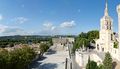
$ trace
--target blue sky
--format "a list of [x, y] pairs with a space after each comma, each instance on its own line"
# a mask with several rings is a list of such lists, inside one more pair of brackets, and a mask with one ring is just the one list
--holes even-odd
[[[23, 35], [28, 34], [43, 35], [62, 34], [72, 34], [76, 35], [80, 33], [81, 32], [86, 32], [90, 30], [99, 30], [100, 20], [100, 18], [104, 15], [105, 1], [106, 0], [0, 0], [0, 35], [4, 36], [5, 35]], [[113, 18], [113, 27], [115, 32], [117, 32], [118, 27], [118, 22], [116, 8], [117, 5], [120, 4], [120, 0], [108, 0], [109, 15]]]

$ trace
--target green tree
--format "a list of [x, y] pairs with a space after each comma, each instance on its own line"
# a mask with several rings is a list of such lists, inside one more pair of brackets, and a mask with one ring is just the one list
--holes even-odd
[[86, 69], [98, 69], [97, 63], [93, 61], [90, 60], [90, 58], [89, 56], [88, 62], [86, 66]]
[[81, 32], [83, 33], [79, 34], [79, 38], [88, 38], [87, 35], [87, 33]]
[[42, 43], [41, 43], [39, 47], [40, 51], [40, 56], [44, 56], [43, 55], [49, 48], [48, 44]]
[[4, 49], [1, 49], [0, 47], [0, 69], [7, 69], [8, 57], [9, 59], [8, 51]]
[[105, 58], [103, 62], [104, 68], [105, 69], [112, 69], [112, 58], [109, 52], [108, 52], [105, 54]]
[[90, 61], [91, 63], [90, 58], [89, 56], [88, 61], [88, 62], [86, 66], [86, 69], [90, 69]]
[[32, 61], [35, 57], [36, 56], [35, 51], [31, 48], [27, 46], [23, 46], [20, 48], [16, 49], [12, 51], [8, 51], [4, 49], [0, 49], [0, 69], [26, 69], [27, 67]]
[[73, 48], [73, 52], [74, 54], [75, 50], [80, 48], [81, 46], [82, 48], [83, 43], [85, 47], [86, 47], [90, 46], [90, 42], [95, 43], [94, 39], [98, 39], [99, 37], [99, 31], [95, 30], [91, 30], [93, 31], [90, 31], [86, 33], [83, 32], [79, 34], [79, 36], [75, 38], [75, 42]]
[[95, 43], [94, 39], [98, 39], [99, 37], [99, 31], [95, 30], [91, 30], [93, 31], [89, 31], [87, 34], [89, 40], [93, 43]]
[[118, 41], [114, 42], [114, 48], [118, 48], [118, 42], [116, 42]]
[[101, 63], [98, 67], [98, 69], [104, 69], [104, 67]]

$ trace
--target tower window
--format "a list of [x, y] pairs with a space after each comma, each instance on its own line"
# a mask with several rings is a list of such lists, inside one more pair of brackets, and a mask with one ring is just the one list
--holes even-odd
[[104, 48], [102, 48], [102, 51], [104, 51]]
[[113, 35], [111, 33], [111, 40], [113, 40]]
[[99, 44], [97, 44], [97, 50], [99, 50]]

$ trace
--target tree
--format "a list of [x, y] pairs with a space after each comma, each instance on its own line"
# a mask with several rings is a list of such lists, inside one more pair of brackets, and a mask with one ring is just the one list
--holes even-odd
[[43, 43], [41, 43], [39, 47], [40, 51], [40, 56], [44, 56], [43, 55], [49, 48], [49, 46], [47, 44]]
[[86, 66], [86, 69], [90, 69], [90, 56], [88, 59], [88, 62]]
[[89, 31], [87, 34], [89, 40], [93, 43], [95, 43], [94, 39], [98, 39], [99, 37], [99, 31], [95, 30], [91, 30], [93, 31]]
[[23, 47], [16, 49], [12, 51], [8, 51], [5, 49], [0, 49], [0, 69], [26, 69], [27, 67], [32, 61], [35, 57], [36, 56], [35, 51], [31, 48], [27, 46], [23, 46]]
[[104, 67], [101, 63], [98, 67], [98, 69], [104, 69]]
[[93, 61], [90, 60], [90, 58], [89, 56], [88, 62], [86, 66], [86, 69], [98, 69], [97, 63]]
[[114, 48], [118, 48], [118, 42], [116, 42], [118, 41], [114, 42]]
[[87, 33], [81, 32], [83, 33], [79, 34], [79, 38], [87, 38]]
[[0, 48], [0, 69], [7, 69], [8, 57], [9, 59], [8, 51], [4, 49]]
[[82, 48], [83, 43], [85, 47], [89, 47], [90, 46], [90, 42], [95, 43], [94, 39], [98, 39], [99, 37], [99, 31], [95, 30], [91, 30], [93, 31], [90, 31], [86, 33], [83, 32], [79, 34], [79, 36], [75, 38], [75, 42], [73, 48], [73, 52], [74, 54], [75, 50], [80, 48], [81, 46]]
[[108, 52], [105, 54], [105, 58], [103, 62], [104, 68], [105, 69], [112, 69], [112, 58], [109, 52]]

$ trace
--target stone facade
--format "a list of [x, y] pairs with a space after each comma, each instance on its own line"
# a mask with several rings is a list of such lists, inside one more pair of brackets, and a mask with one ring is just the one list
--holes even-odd
[[112, 46], [114, 42], [113, 36], [114, 34], [113, 33], [113, 29], [112, 25], [113, 21], [111, 17], [109, 16], [108, 11], [107, 2], [106, 4], [105, 11], [104, 12], [104, 16], [101, 18], [100, 23], [100, 29], [99, 38], [100, 39], [96, 40], [96, 50], [100, 51], [101, 53], [101, 51], [106, 52], [108, 52], [110, 48], [110, 46]]
[[[117, 38], [115, 35], [113, 32], [113, 26], [112, 28], [113, 19], [109, 16], [108, 11], [107, 1], [106, 4], [104, 15], [101, 19], [100, 22], [100, 29], [99, 38], [100, 39], [96, 40], [96, 51], [99, 52], [105, 52], [103, 53], [109, 52], [113, 58], [114, 59], [116, 59], [120, 61], [119, 56], [120, 56], [119, 53], [120, 48], [119, 50], [120, 47], [118, 48], [113, 47], [116, 45], [114, 44], [120, 42], [120, 39], [120, 38], [118, 40], [118, 38], [119, 36], [120, 37], [120, 34], [120, 33], [118, 33], [118, 36]], [[119, 22], [120, 18], [120, 9], [119, 11], [120, 7], [120, 4], [118, 7], [117, 5], [118, 18], [119, 24], [118, 22], [119, 26], [118, 24], [119, 28], [119, 30], [120, 32], [120, 20]], [[120, 46], [120, 43], [119, 44], [118, 46]]]
[[66, 50], [68, 50], [68, 46], [69, 44], [73, 44], [74, 42], [74, 38], [72, 37], [58, 37], [56, 38], [52, 38], [53, 46], [56, 46], [60, 48], [61, 50], [66, 48]]
[[[118, 37], [117, 34], [113, 33], [113, 28], [112, 23], [113, 25], [113, 19], [109, 16], [108, 9], [108, 5], [106, 1], [106, 3], [104, 12], [104, 16], [100, 19], [100, 28], [99, 35], [99, 39], [96, 39], [95, 48], [95, 49], [90, 52], [86, 51], [77, 50], [75, 53], [76, 59], [75, 59], [77, 63], [78, 63], [81, 68], [82, 66], [82, 69], [84, 69], [87, 63], [89, 56], [91, 60], [93, 60], [98, 63], [98, 65], [102, 63], [104, 59], [106, 51], [107, 53], [108, 51], [111, 55], [113, 60], [117, 61], [116, 62], [120, 62], [120, 4], [118, 5], [116, 9], [117, 9], [118, 17], [118, 29], [119, 27]], [[115, 48], [115, 43], [117, 46], [117, 48]], [[119, 66], [120, 63], [118, 63]]]

